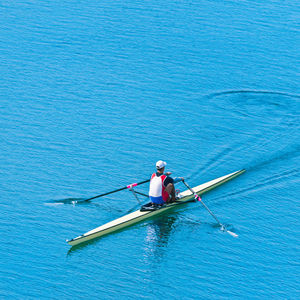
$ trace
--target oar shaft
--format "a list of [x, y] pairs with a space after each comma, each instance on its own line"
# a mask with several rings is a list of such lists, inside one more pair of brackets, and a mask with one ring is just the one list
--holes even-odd
[[186, 186], [194, 195], [196, 199], [198, 199], [211, 215], [217, 222], [220, 226], [223, 226], [218, 219], [206, 205], [203, 201], [198, 194], [196, 194], [192, 188], [184, 181], [183, 182]]
[[214, 218], [218, 223], [221, 227], [222, 225], [218, 219], [206, 205], [202, 200], [202, 198], [200, 201], [207, 210]]
[[146, 194], [135, 190], [134, 192], [137, 194], [141, 195], [145, 197], [149, 198], [149, 195]]
[[104, 196], [114, 193], [130, 188], [130, 186], [135, 186], [146, 183], [150, 181], [150, 179], [149, 179], [136, 183], [134, 183], [118, 189], [105, 193], [99, 195], [83, 200], [84, 201], [88, 201]]
[[217, 222], [221, 228], [222, 231], [225, 231], [232, 236], [236, 238], [239, 236], [233, 232], [230, 231], [226, 229], [224, 225], [220, 223], [220, 222], [217, 218], [212, 212], [206, 205], [203, 201], [198, 194], [196, 194], [190, 186], [184, 181], [183, 182], [190, 191], [194, 194], [195, 198], [199, 200], [211, 215]]

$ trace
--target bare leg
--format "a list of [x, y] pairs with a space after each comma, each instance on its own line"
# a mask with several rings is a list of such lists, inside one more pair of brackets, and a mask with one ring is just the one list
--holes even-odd
[[169, 201], [168, 199], [167, 203], [171, 203], [175, 201], [175, 189], [174, 184], [170, 183], [169, 183], [166, 188], [167, 193], [168, 191], [169, 197]]

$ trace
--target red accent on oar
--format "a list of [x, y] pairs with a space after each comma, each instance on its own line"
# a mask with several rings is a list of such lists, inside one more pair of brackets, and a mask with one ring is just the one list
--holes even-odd
[[196, 194], [195, 197], [195, 199], [201, 202], [202, 200], [200, 196]]
[[129, 189], [138, 185], [137, 183], [133, 183], [129, 185], [126, 187]]

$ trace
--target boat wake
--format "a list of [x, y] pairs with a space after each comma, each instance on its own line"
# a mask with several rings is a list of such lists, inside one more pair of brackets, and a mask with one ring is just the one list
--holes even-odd
[[[194, 218], [189, 217], [181, 215], [179, 223], [180, 223], [180, 228], [184, 228], [184, 225], [186, 225], [186, 229], [187, 228], [193, 232], [197, 231], [201, 230], [199, 231], [205, 232], [211, 234], [216, 232], [215, 229], [220, 229], [220, 225], [218, 223], [212, 222], [203, 222]], [[224, 223], [223, 225], [226, 230], [230, 230], [230, 231], [238, 233], [238, 230], [231, 224]]]
[[260, 94], [284, 96], [298, 98], [300, 99], [300, 96], [283, 92], [271, 91], [253, 90], [230, 90], [228, 91], [223, 91], [209, 94], [206, 98], [209, 99], [225, 95], [242, 94]]
[[63, 199], [51, 200], [50, 203], [57, 204], [75, 204], [82, 203], [80, 204], [85, 203], [82, 201], [86, 199], [84, 198], [67, 198]]
[[[282, 162], [283, 160], [292, 159], [299, 155], [300, 145], [300, 114], [300, 96], [282, 92], [272, 91], [246, 90], [219, 91], [208, 95], [204, 98], [213, 105], [214, 109], [213, 115], [209, 114], [203, 117], [207, 125], [206, 128], [212, 128], [212, 131], [208, 131], [204, 137], [207, 144], [201, 142], [204, 159], [202, 165], [198, 164], [191, 171], [190, 177], [195, 179], [215, 170], [221, 168], [230, 161], [232, 166], [236, 168], [244, 168], [249, 171], [256, 170], [276, 162]], [[210, 138], [212, 141], [214, 147], [210, 146]]]

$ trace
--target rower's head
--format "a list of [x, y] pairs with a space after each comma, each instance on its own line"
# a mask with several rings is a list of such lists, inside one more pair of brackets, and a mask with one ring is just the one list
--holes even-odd
[[163, 173], [166, 165], [168, 164], [164, 161], [160, 160], [156, 162], [156, 168], [159, 173]]

